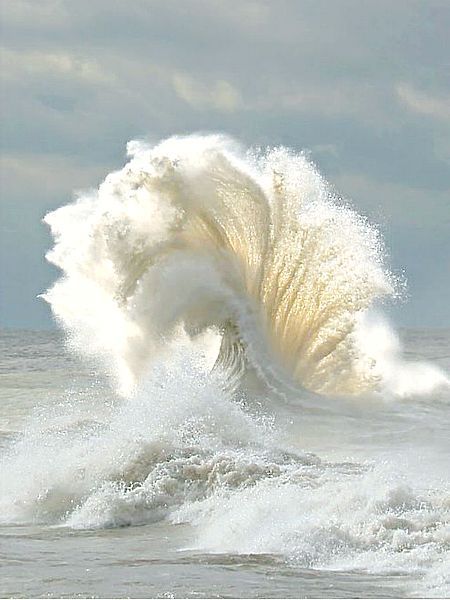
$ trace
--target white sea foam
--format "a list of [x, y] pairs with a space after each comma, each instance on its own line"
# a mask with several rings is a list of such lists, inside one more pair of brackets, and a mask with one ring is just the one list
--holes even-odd
[[156, 360], [148, 374], [131, 396], [121, 401], [102, 422], [74, 423], [60, 419], [68, 407], [60, 406], [56, 412], [39, 416], [1, 461], [0, 516], [3, 523], [43, 523], [85, 529], [147, 524], [164, 519], [172, 523], [188, 523], [194, 528], [190, 548], [203, 552], [239, 554], [272, 554], [282, 556], [293, 565], [316, 569], [340, 570], [359, 569], [375, 573], [402, 573], [418, 578], [413, 590], [437, 596], [449, 592], [448, 573], [443, 566], [449, 557], [450, 490], [445, 482], [432, 486], [415, 471], [393, 461], [340, 462], [325, 460], [283, 442], [283, 435], [254, 403], [240, 402], [225, 386], [220, 372], [209, 373], [202, 349], [186, 340], [165, 358]]

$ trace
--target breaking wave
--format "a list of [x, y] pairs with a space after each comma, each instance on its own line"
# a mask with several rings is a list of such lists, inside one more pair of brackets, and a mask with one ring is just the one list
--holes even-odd
[[[46, 216], [56, 241], [47, 258], [63, 270], [63, 277], [45, 295], [75, 350], [100, 360], [119, 386], [119, 397], [106, 387], [103, 396], [90, 398], [89, 410], [72, 396], [31, 419], [25, 431], [10, 445], [1, 462], [0, 522], [7, 523], [42, 523], [82, 529], [136, 525], [162, 520], [172, 524], [187, 523], [192, 527], [192, 549], [208, 552], [279, 555], [294, 564], [317, 569], [344, 569], [413, 575], [413, 593], [444, 594], [448, 591], [449, 489], [432, 460], [424, 473], [404, 472], [397, 460], [387, 461], [363, 453], [362, 460], [327, 459], [303, 450], [304, 439], [291, 440], [282, 425], [300, 420], [319, 437], [321, 451], [333, 430], [361, 435], [360, 448], [384, 429], [391, 445], [397, 433], [413, 428], [421, 397], [449, 386], [447, 377], [431, 364], [405, 362], [397, 338], [380, 314], [380, 302], [396, 295], [396, 283], [386, 266], [379, 232], [337, 197], [306, 157], [282, 148], [246, 153], [233, 142], [217, 135], [167, 139], [153, 148], [138, 142], [129, 143], [130, 162], [120, 171], [110, 174], [97, 190]], [[409, 397], [407, 402], [385, 403], [385, 413], [369, 412], [370, 402], [386, 396]], [[442, 417], [423, 412], [435, 427]], [[276, 421], [275, 406], [289, 415]]]
[[[306, 157], [283, 148], [243, 152], [234, 141], [218, 136], [173, 137], [153, 147], [139, 142], [129, 142], [128, 151], [133, 158], [122, 170], [109, 174], [98, 190], [81, 196], [77, 201], [46, 216], [57, 244], [47, 258], [64, 271], [64, 277], [45, 295], [53, 311], [71, 335], [73, 345], [84, 352], [104, 356], [111, 372], [117, 376], [123, 393], [132, 390], [150, 364], [182, 330], [194, 337], [205, 331], [216, 332], [222, 341], [216, 365], [228, 370], [231, 385], [250, 369], [267, 381], [291, 380], [314, 393], [354, 394], [386, 388], [401, 394], [415, 393], [408, 375], [395, 382], [391, 374], [399, 370], [394, 336], [384, 324], [373, 327], [371, 311], [378, 302], [395, 295], [395, 280], [385, 265], [383, 245], [378, 230], [338, 199]], [[431, 367], [422, 367], [421, 391], [443, 383], [444, 377]]]

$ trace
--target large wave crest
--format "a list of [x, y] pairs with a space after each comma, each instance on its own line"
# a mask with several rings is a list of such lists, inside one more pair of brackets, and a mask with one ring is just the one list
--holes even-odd
[[130, 161], [122, 170], [109, 174], [97, 190], [82, 195], [76, 202], [46, 215], [57, 243], [47, 258], [63, 270], [64, 275], [46, 295], [56, 316], [70, 332], [73, 346], [106, 357], [124, 392], [131, 390], [151, 362], [183, 331], [194, 337], [208, 329], [222, 339], [216, 365], [227, 368], [236, 379], [250, 366], [264, 377], [289, 378], [315, 393], [354, 394], [381, 388], [386, 382], [386, 356], [380, 360], [380, 348], [367, 343], [367, 316], [377, 301], [395, 295], [395, 281], [384, 263], [384, 249], [378, 230], [338, 198], [306, 157], [283, 148], [244, 152], [235, 142], [220, 135], [173, 137], [153, 147], [141, 142], [128, 143]]

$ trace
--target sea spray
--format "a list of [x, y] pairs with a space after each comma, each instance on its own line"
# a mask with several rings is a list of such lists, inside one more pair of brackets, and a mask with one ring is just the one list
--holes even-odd
[[328, 185], [304, 155], [282, 148], [246, 152], [224, 136], [173, 137], [155, 146], [133, 141], [127, 146], [132, 159], [122, 170], [109, 174], [98, 190], [85, 193], [73, 204], [58, 209], [46, 216], [56, 242], [47, 259], [62, 269], [64, 276], [45, 295], [56, 317], [68, 331], [73, 347], [104, 358], [111, 372], [118, 378], [122, 391], [127, 394], [181, 326], [192, 337], [208, 329], [223, 338], [217, 363], [238, 374], [249, 364], [264, 376], [287, 377], [313, 392], [337, 394], [358, 394], [386, 387], [385, 367], [366, 340], [365, 317], [375, 304], [396, 294], [395, 280], [384, 264], [384, 249], [378, 230], [334, 195]]

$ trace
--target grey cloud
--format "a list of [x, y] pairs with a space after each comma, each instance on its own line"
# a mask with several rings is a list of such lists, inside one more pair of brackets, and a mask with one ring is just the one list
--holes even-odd
[[442, 121], [450, 121], [450, 94], [441, 97], [419, 90], [408, 84], [399, 84], [396, 91], [403, 104], [410, 110], [417, 113], [430, 116]]
[[[132, 137], [158, 137], [197, 130], [222, 130], [249, 144], [282, 144], [311, 149], [313, 159], [342, 193], [375, 218], [391, 223], [387, 240], [400, 264], [419, 252], [414, 239], [420, 232], [411, 220], [421, 224], [424, 236], [444, 238], [450, 183], [449, 163], [450, 133], [447, 102], [450, 95], [448, 36], [450, 5], [446, 0], [277, 0], [134, 0], [128, 3], [121, 0], [16, 0], [2, 3], [3, 36], [2, 73], [3, 153], [3, 220], [21, 229], [19, 214], [27, 227], [31, 254], [43, 251], [50, 240], [39, 222], [43, 209], [69, 201], [73, 189], [97, 183], [104, 172], [123, 164], [125, 143]], [[44, 309], [26, 307], [5, 308], [5, 315], [35, 325], [42, 322]], [[19, 256], [17, 234], [2, 241], [5, 253]], [[34, 287], [41, 288], [53, 272], [42, 263]], [[29, 272], [30, 260], [25, 254], [17, 262], [17, 278]], [[406, 319], [421, 305], [412, 300]], [[413, 281], [426, 277], [421, 269], [414, 271]], [[439, 237], [433, 224], [438, 220]]]

